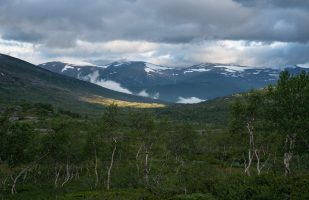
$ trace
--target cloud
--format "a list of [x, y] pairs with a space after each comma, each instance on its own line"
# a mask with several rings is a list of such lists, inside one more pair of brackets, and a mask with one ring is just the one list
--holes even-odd
[[123, 51], [120, 53], [116, 52], [112, 52], [108, 49], [106, 49], [103, 43], [80, 43], [78, 47], [65, 50], [63, 49], [48, 49], [41, 45], [36, 45], [26, 42], [7, 41], [0, 38], [0, 52], [6, 54], [21, 58], [33, 63], [38, 64], [50, 61], [57, 60], [67, 63], [85, 63], [85, 61], [99, 65], [107, 64], [117, 60], [140, 60], [165, 66], [169, 66], [182, 67], [204, 62], [209, 62], [227, 64], [236, 64], [256, 67], [294, 65], [301, 65], [309, 63], [309, 43], [270, 42], [222, 40], [206, 41], [184, 44], [159, 44], [144, 42], [124, 42], [124, 44], [140, 46], [148, 46], [145, 51], [137, 52], [128, 48], [127, 52]]
[[[154, 1], [142, 0], [94, 0], [90, 2], [82, 0], [0, 0], [0, 36], [2, 43], [0, 43], [0, 52], [14, 55], [35, 63], [44, 62], [51, 59], [92, 60], [101, 60], [110, 61], [122, 59], [133, 60], [142, 60], [163, 65], [184, 66], [199, 62], [215, 62], [256, 65], [289, 63], [302, 64], [309, 62], [308, 55], [309, 25], [309, 1], [305, 0], [284, 1], [280, 0], [170, 0], [158, 0]], [[280, 47], [272, 45], [279, 43], [285, 44]], [[8, 43], [14, 41], [14, 45]], [[296, 51], [298, 55], [292, 51]]]
[[309, 2], [306, 0], [267, 0], [235, 0], [233, 1], [238, 2], [245, 6], [250, 6], [269, 7], [288, 8], [301, 8], [308, 9], [309, 7]]
[[[67, 47], [74, 46], [78, 40], [93, 42], [104, 42], [118, 40], [127, 40], [169, 43], [187, 43], [197, 40], [212, 39], [240, 39], [274, 41], [308, 41], [309, 37], [308, 33], [309, 27], [302, 25], [308, 23], [308, 2], [298, 0], [296, 6], [292, 3], [281, 3], [277, 0], [270, 3], [273, 7], [264, 7], [260, 10], [261, 1], [241, 1], [223, 0], [219, 2], [215, 0], [163, 0], [151, 1], [145, 0], [133, 1], [121, 0], [117, 1], [109, 0], [94, 0], [90, 3], [82, 0], [56, 0], [52, 1], [44, 0], [2, 0], [0, 10], [1, 33], [8, 38], [23, 41], [35, 41], [51, 47]], [[289, 26], [290, 32], [279, 32], [278, 23], [284, 28]], [[13, 29], [15, 37], [8, 37]], [[261, 2], [270, 2], [265, 0]]]
[[199, 103], [205, 101], [205, 100], [195, 97], [183, 98], [185, 97], [179, 97], [177, 103], [186, 104], [192, 104]]
[[159, 99], [160, 98], [160, 94], [161, 93], [157, 92], [153, 94], [152, 97], [154, 99]]
[[155, 99], [158, 99], [160, 97], [159, 92], [152, 94], [150, 94], [144, 89], [142, 90], [137, 94], [138, 96], [147, 97]]
[[83, 77], [79, 77], [79, 79], [85, 80], [98, 85], [105, 88], [116, 91], [129, 94], [132, 94], [132, 92], [125, 88], [121, 86], [122, 85], [114, 81], [110, 80], [99, 79], [100, 74], [99, 73], [98, 71], [94, 71], [93, 73], [86, 75], [88, 76]]
[[108, 89], [109, 89], [120, 92], [130, 94], [132, 94], [132, 92], [127, 89], [123, 87], [118, 83], [114, 81], [108, 80], [99, 80], [101, 81], [97, 81], [96, 84]]
[[149, 93], [146, 92], [146, 90], [143, 90], [139, 92], [138, 95], [144, 97], [150, 97]]

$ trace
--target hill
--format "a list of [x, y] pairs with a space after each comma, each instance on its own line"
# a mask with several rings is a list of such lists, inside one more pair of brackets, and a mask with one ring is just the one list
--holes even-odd
[[94, 84], [54, 73], [31, 64], [22, 60], [5, 55], [0, 54], [0, 105], [8, 105], [26, 102], [41, 103], [48, 103], [58, 107], [64, 108], [78, 112], [94, 113], [104, 105], [116, 102], [119, 106], [130, 107], [161, 107], [165, 105], [157, 101], [150, 99], [117, 92], [94, 85]]

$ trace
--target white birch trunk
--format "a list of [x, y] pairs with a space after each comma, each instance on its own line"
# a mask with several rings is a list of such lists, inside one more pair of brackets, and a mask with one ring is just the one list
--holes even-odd
[[11, 189], [11, 194], [15, 194], [16, 192], [16, 186], [18, 181], [20, 177], [34, 166], [35, 166], [37, 162], [38, 162], [42, 159], [48, 155], [48, 153], [47, 153], [41, 157], [25, 168], [21, 170], [15, 178], [11, 177], [11, 178], [13, 181]]
[[149, 187], [149, 178], [150, 170], [149, 157], [150, 151], [152, 147], [152, 144], [148, 147], [147, 148], [145, 144], [145, 157], [144, 170], [144, 174], [145, 186], [147, 190]]
[[244, 172], [249, 176], [251, 175], [250, 172], [250, 170], [252, 163], [254, 155], [253, 154], [255, 146], [254, 143], [254, 134], [250, 123], [251, 122], [247, 123], [247, 129], [249, 133], [249, 141], [248, 158], [248, 162], [245, 161], [245, 168]]
[[94, 149], [95, 163], [94, 170], [96, 178], [95, 181], [95, 189], [97, 186], [99, 181], [98, 172], [98, 160], [96, 146], [95, 144]]
[[117, 149], [117, 141], [114, 137], [113, 141], [114, 139], [114, 148], [112, 152], [110, 165], [108, 169], [107, 178], [107, 190], [110, 190], [110, 183], [111, 171], [113, 167], [114, 161], [114, 156]]
[[67, 157], [66, 168], [66, 176], [64, 181], [61, 186], [62, 188], [70, 179], [70, 174], [69, 161]]
[[143, 146], [143, 143], [142, 143], [139, 148], [137, 152], [135, 157], [136, 161], [137, 174], [138, 178], [140, 176], [140, 172], [139, 161], [138, 160], [140, 152]]
[[285, 169], [285, 176], [288, 176], [291, 172], [290, 167], [290, 163], [293, 157], [293, 151], [295, 142], [296, 134], [292, 135], [287, 135], [286, 137], [285, 146], [286, 144], [286, 149], [287, 149], [285, 153], [284, 154], [284, 159], [283, 161]]

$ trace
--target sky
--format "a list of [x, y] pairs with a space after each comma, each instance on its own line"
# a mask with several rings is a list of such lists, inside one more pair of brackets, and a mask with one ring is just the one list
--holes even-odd
[[0, 53], [11, 55], [28, 61], [37, 64], [55, 60], [78, 64], [93, 63], [104, 64], [119, 60], [136, 60], [150, 62], [155, 64], [181, 67], [206, 62], [228, 64], [234, 64], [258, 67], [278, 67], [296, 64], [305, 67], [309, 67], [309, 0], [303, 0], [51, 0], [0, 0]]

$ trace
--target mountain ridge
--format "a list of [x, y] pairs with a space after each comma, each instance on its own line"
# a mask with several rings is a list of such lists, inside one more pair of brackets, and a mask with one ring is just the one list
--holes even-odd
[[[256, 68], [230, 64], [206, 63], [202, 63], [183, 68], [167, 67], [153, 64], [142, 61], [130, 61], [118, 62], [119, 61], [101, 66], [81, 66], [58, 62], [50, 62], [38, 65], [45, 69], [81, 80], [88, 81], [107, 88], [122, 92], [170, 102], [197, 103], [189, 100], [192, 99], [200, 99], [200, 101], [208, 100], [218, 97], [230, 95], [234, 93], [243, 92], [253, 89], [264, 87], [269, 84], [274, 84], [277, 80], [282, 69], [274, 68]], [[288, 66], [287, 70], [293, 74], [297, 74], [302, 70], [309, 71], [309, 69], [303, 68], [296, 66]], [[186, 98], [188, 101], [181, 101]]]

